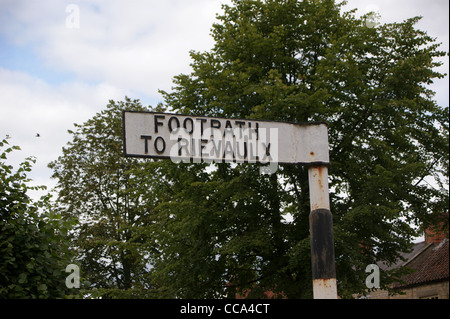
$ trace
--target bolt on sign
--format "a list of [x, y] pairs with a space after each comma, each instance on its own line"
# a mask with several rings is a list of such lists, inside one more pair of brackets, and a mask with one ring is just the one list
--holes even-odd
[[276, 172], [279, 163], [288, 164], [305, 164], [309, 166], [308, 170], [311, 208], [310, 221], [311, 255], [313, 278], [313, 293], [315, 299], [337, 299], [337, 293], [333, 233], [329, 200], [328, 177], [329, 151], [327, 125], [323, 123], [312, 123], [300, 124], [284, 122], [250, 120], [200, 116], [192, 116], [166, 113], [123, 111], [124, 156], [150, 158], [169, 158], [175, 163], [217, 162], [252, 163], [268, 164], [261, 167], [259, 172], [271, 174]]
[[327, 128], [325, 123], [299, 124], [283, 122], [231, 119], [212, 117], [192, 116], [164, 113], [123, 111], [124, 155], [132, 157], [167, 158], [179, 162], [224, 162], [274, 164], [282, 163], [329, 164]]

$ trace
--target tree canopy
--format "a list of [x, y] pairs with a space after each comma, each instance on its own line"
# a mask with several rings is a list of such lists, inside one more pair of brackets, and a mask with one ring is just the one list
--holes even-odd
[[70, 292], [65, 285], [66, 267], [71, 261], [71, 255], [67, 239], [67, 235], [70, 225], [62, 219], [60, 214], [53, 211], [50, 207], [50, 196], [44, 196], [38, 201], [32, 200], [29, 196], [29, 191], [45, 188], [44, 186], [29, 186], [30, 179], [26, 175], [30, 171], [35, 159], [31, 157], [24, 160], [15, 171], [12, 165], [7, 164], [7, 157], [9, 153], [20, 150], [19, 146], [9, 146], [8, 137], [0, 141], [0, 298], [26, 299], [31, 298], [63, 298], [69, 296]]
[[48, 165], [54, 170], [53, 178], [57, 178], [58, 200], [58, 208], [67, 216], [74, 218], [78, 221], [72, 232], [72, 245], [76, 252], [76, 258], [80, 265], [87, 296], [108, 298], [127, 297], [132, 298], [151, 297], [152, 284], [147, 277], [150, 254], [153, 241], [150, 237], [147, 228], [153, 220], [153, 208], [159, 201], [153, 192], [152, 177], [154, 163], [123, 157], [122, 150], [122, 110], [129, 109], [140, 111], [149, 110], [138, 102], [127, 99], [119, 102], [111, 101], [105, 109], [83, 124], [75, 124], [75, 130], [68, 130], [74, 139], [63, 149], [63, 155]]
[[[296, 122], [323, 121], [328, 123], [331, 165], [329, 169], [331, 210], [333, 215], [338, 295], [344, 298], [365, 292], [366, 265], [382, 262], [392, 264], [407, 250], [420, 229], [434, 223], [441, 212], [448, 211], [448, 165], [449, 158], [448, 107], [437, 104], [428, 85], [444, 75], [437, 72], [438, 58], [444, 55], [435, 40], [415, 27], [420, 18], [412, 18], [399, 23], [367, 26], [365, 17], [357, 18], [353, 11], [343, 12], [342, 5], [330, 0], [303, 1], [235, 0], [227, 5], [210, 32], [216, 43], [209, 52], [191, 52], [192, 73], [176, 75], [171, 93], [162, 91], [165, 108], [182, 114]], [[170, 160], [144, 160], [122, 157], [121, 110], [151, 110], [127, 98], [122, 102], [110, 101], [106, 109], [71, 132], [73, 139], [63, 150], [63, 156], [50, 164], [58, 181], [59, 203], [63, 214], [78, 217], [79, 224], [73, 234], [84, 277], [91, 283], [92, 293], [106, 297], [211, 298], [233, 297], [237, 294], [251, 298], [265, 297], [264, 292], [272, 291], [276, 297], [312, 298], [312, 287], [309, 230], [309, 197], [307, 167], [281, 164], [275, 174], [261, 175], [256, 164], [204, 163], [173, 164]], [[400, 277], [403, 270], [382, 271], [380, 285], [385, 289]]]
[[[392, 264], [406, 250], [417, 233], [413, 226], [430, 224], [438, 213], [448, 209], [448, 106], [438, 106], [428, 85], [444, 75], [434, 71], [441, 64], [435, 59], [444, 55], [433, 38], [415, 27], [420, 18], [416, 17], [402, 22], [368, 27], [365, 22], [366, 17], [356, 18], [353, 12], [342, 12], [342, 5], [332, 1], [277, 1], [237, 0], [230, 6], [224, 6], [224, 12], [213, 26], [214, 47], [208, 52], [191, 52], [193, 73], [176, 75], [172, 92], [163, 92], [167, 106], [180, 113], [299, 122], [324, 121], [329, 124], [331, 209], [334, 219], [338, 291], [344, 297], [364, 290], [365, 266], [380, 261]], [[183, 200], [165, 207], [171, 211], [167, 219], [173, 227], [191, 227], [190, 232], [164, 232], [175, 254], [171, 262], [165, 254], [164, 264], [171, 264], [170, 271], [163, 271], [167, 279], [181, 276], [179, 284], [172, 280], [173, 286], [186, 287], [187, 268], [199, 272], [190, 284], [197, 287], [203, 284], [208, 287], [197, 294], [190, 290], [184, 297], [204, 297], [206, 291], [219, 291], [218, 275], [222, 282], [241, 291], [248, 289], [261, 297], [261, 289], [282, 291], [289, 297], [311, 297], [308, 230], [309, 207], [307, 173], [304, 167], [282, 166], [274, 176], [266, 177], [258, 175], [254, 168], [247, 165], [225, 166], [214, 173], [185, 186]], [[385, 272], [381, 282], [385, 288], [398, 274]], [[204, 252], [203, 263], [199, 267], [197, 259]], [[289, 213], [293, 220], [288, 223], [284, 218]]]

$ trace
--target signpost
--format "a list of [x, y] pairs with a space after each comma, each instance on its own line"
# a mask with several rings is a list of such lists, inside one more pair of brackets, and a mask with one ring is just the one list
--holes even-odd
[[329, 202], [328, 177], [329, 153], [327, 125], [323, 123], [312, 123], [300, 124], [284, 122], [234, 119], [200, 116], [192, 116], [166, 113], [123, 111], [124, 157], [168, 158], [175, 162], [223, 162], [268, 164], [261, 167], [261, 173], [275, 173], [279, 163], [309, 165], [310, 204], [311, 208], [310, 219], [311, 252], [313, 279], [313, 291], [315, 299], [336, 299], [337, 295], [334, 257], [334, 245], [332, 227], [332, 218]]

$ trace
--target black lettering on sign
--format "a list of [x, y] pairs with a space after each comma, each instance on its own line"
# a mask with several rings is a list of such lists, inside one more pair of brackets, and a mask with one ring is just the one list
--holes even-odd
[[244, 124], [245, 126], [245, 122], [243, 121], [235, 121], [235, 124], [238, 125], [240, 129], [239, 130], [240, 133], [239, 138], [242, 138], [242, 128]]
[[245, 123], [244, 121], [235, 121], [235, 125], [236, 124], [240, 127], [238, 128], [243, 128], [241, 127], [246, 124]]
[[190, 141], [191, 145], [191, 149], [192, 151], [191, 155], [194, 156], [196, 155], [196, 144], [194, 139], [191, 139]]
[[[247, 142], [236, 142], [236, 147], [237, 155], [239, 159], [246, 159], [248, 155], [247, 154]], [[241, 148], [243, 148], [243, 154], [241, 154], [240, 149]], [[243, 143], [243, 147], [242, 145]]]
[[256, 148], [257, 147], [253, 142], [249, 142], [249, 146], [248, 144], [249, 150], [249, 161], [254, 162], [252, 161], [257, 161], [259, 160], [259, 156], [258, 155], [254, 155], [257, 153]]
[[163, 122], [159, 122], [158, 119], [163, 119], [166, 117], [163, 115], [155, 115], [154, 118], [154, 127], [155, 133], [158, 133], [158, 126], [163, 126]]
[[[160, 136], [156, 138], [154, 142], [154, 147], [157, 153], [160, 154], [164, 153], [166, 147], [166, 143], [162, 137]], [[159, 141], [161, 142], [158, 142]]]
[[173, 130], [173, 128], [172, 123], [174, 119], [176, 123], [176, 126], [177, 130], [180, 126], [180, 123], [177, 117], [171, 117], [168, 122], [169, 132], [171, 133]]
[[205, 139], [200, 139], [199, 142], [200, 152], [200, 156], [202, 157], [206, 157], [210, 154], [206, 153], [203, 153], [203, 149], [206, 148], [206, 144], [207, 144], [209, 140]]
[[231, 122], [228, 119], [226, 122], [223, 136], [225, 137], [226, 133], [231, 133], [234, 138], [234, 135]]
[[196, 119], [196, 120], [201, 122], [201, 135], [203, 135], [203, 129], [204, 131], [203, 124], [203, 123], [207, 122], [207, 119]]
[[[211, 141], [213, 145], [212, 152], [211, 156], [213, 157], [216, 156], [218, 158], [221, 156], [220, 151], [222, 147], [222, 140], [218, 140], [216, 145], [216, 140], [211, 140]], [[213, 155], [214, 153], [215, 155]]]
[[262, 160], [265, 160], [268, 156], [269, 160], [269, 161], [273, 161], [273, 157], [272, 159], [270, 152], [271, 143], [265, 144], [267, 143], [261, 143], [263, 147], [264, 149], [265, 147], [265, 152], [264, 156]]
[[[183, 128], [187, 130], [186, 131], [190, 134], [192, 134], [194, 129], [194, 123], [192, 119], [188, 117], [183, 121]], [[187, 126], [187, 122], [189, 121], [190, 123], [190, 131], [188, 131]]]
[[[256, 134], [256, 140], [259, 140], [259, 123], [256, 122], [255, 125], [255, 129], [253, 130]], [[249, 130], [249, 138], [252, 139], [252, 127], [251, 122], [248, 122]]]
[[[189, 145], [189, 141], [187, 139], [178, 137], [178, 142], [179, 147], [178, 152], [178, 156], [182, 156], [182, 149], [184, 149], [186, 153], [186, 156], [189, 156], [190, 154], [188, 147]], [[183, 146], [182, 144], [181, 142], [183, 142]]]
[[211, 124], [211, 128], [213, 128], [220, 129], [221, 125], [221, 122], [220, 121], [215, 119], [211, 119], [210, 126]]
[[144, 151], [145, 149], [145, 154], [149, 153], [148, 152], [148, 140], [151, 140], [152, 138], [152, 136], [142, 135], [140, 137], [145, 140], [145, 146]]
[[223, 156], [223, 159], [230, 159], [230, 157], [226, 155], [230, 154], [232, 159], [234, 160], [235, 159], [235, 155], [233, 151], [232, 141], [226, 141], [225, 144]]

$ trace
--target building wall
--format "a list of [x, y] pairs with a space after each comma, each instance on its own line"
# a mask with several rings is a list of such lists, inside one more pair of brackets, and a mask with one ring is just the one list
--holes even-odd
[[425, 299], [430, 298], [445, 299], [449, 299], [449, 280], [441, 282], [408, 288], [402, 291], [406, 293], [403, 295], [399, 295], [389, 296], [386, 290], [378, 290], [370, 293], [370, 299]]

